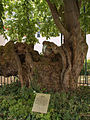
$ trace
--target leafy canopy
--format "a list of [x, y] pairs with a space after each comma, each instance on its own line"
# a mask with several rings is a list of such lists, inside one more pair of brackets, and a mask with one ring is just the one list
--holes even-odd
[[[42, 36], [46, 36], [48, 38], [51, 36], [57, 36], [59, 33], [58, 29], [57, 29], [55, 24], [54, 23], [50, 10], [46, 1], [47, 0], [1, 0], [0, 3], [0, 33], [5, 34], [3, 35], [8, 36], [11, 38], [9, 39], [15, 41], [19, 41], [21, 42], [22, 40], [29, 43], [33, 43], [33, 44], [37, 42], [38, 41], [35, 37], [36, 32], [40, 31], [42, 35]], [[86, 29], [87, 33], [90, 33], [90, 1], [88, 0], [83, 0], [82, 3], [80, 13], [80, 18], [81, 28], [85, 31]], [[64, 7], [63, 0], [51, 0], [51, 2], [54, 2], [61, 17], [60, 18], [62, 22], [63, 26], [64, 24]]]
[[[3, 28], [3, 20], [2, 22], [3, 15], [2, 15], [4, 10], [3, 7], [2, 0], [0, 0], [0, 30]], [[2, 31], [0, 31], [0, 32], [1, 32]]]

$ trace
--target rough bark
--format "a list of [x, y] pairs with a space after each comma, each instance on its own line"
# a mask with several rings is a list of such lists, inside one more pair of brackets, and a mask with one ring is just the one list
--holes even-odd
[[[46, 47], [44, 52], [42, 56], [37, 53], [39, 52], [34, 51], [32, 45], [25, 44], [21, 43], [17, 43], [15, 44], [12, 42], [7, 43], [6, 46], [4, 46], [0, 47], [0, 75], [7, 76], [14, 75], [18, 75], [21, 82], [21, 84], [22, 88], [25, 84], [27, 87], [31, 86], [31, 82], [36, 82], [36, 85], [39, 85], [41, 89], [45, 88], [48, 91], [58, 91], [67, 90], [71, 88], [75, 88], [76, 86], [76, 81], [80, 72], [83, 62], [83, 60], [81, 64], [80, 62], [81, 59], [78, 60], [78, 66], [76, 63], [72, 66], [71, 60], [72, 58], [72, 52], [68, 44], [64, 44], [60, 47], [56, 46], [54, 43], [45, 41], [42, 45]], [[79, 59], [81, 57], [80, 52], [78, 52]], [[86, 45], [82, 47], [83, 50]], [[38, 76], [36, 79], [35, 76]], [[83, 57], [85, 56], [84, 54]]]
[[[64, 62], [63, 65], [63, 69], [61, 74], [61, 78], [63, 82], [65, 89], [72, 88], [70, 89], [75, 89], [77, 85], [77, 80], [83, 65], [85, 57], [86, 57], [88, 47], [85, 40], [82, 36], [81, 32], [79, 19], [80, 11], [81, 1], [77, 0], [63, 0], [64, 4], [64, 23], [65, 21], [63, 28], [62, 27], [61, 21], [59, 20], [59, 16], [60, 17], [57, 9], [54, 3], [53, 4], [50, 0], [46, 0], [48, 4], [52, 14], [54, 20], [56, 25], [60, 32], [64, 34], [64, 39], [65, 37], [64, 42], [65, 42], [63, 46], [62, 47], [63, 51], [62, 53], [60, 49], [60, 53]], [[56, 18], [54, 17], [57, 16]], [[58, 25], [57, 23], [58, 21]], [[65, 32], [66, 31], [68, 32]]]
[[83, 66], [84, 60], [86, 56], [87, 50], [88, 48], [86, 42], [81, 33], [80, 25], [79, 20], [79, 11], [78, 0], [63, 0], [64, 4], [64, 14], [65, 28], [62, 24], [59, 18], [59, 15], [56, 7], [55, 4], [51, 3], [50, 0], [46, 0], [51, 10], [52, 15], [56, 25], [58, 27], [59, 31], [63, 33], [65, 40], [64, 38], [65, 43], [60, 47], [56, 46], [54, 43], [48, 42], [44, 42], [43, 45], [45, 47], [43, 55], [41, 57], [37, 52], [33, 50], [33, 45], [29, 45], [24, 43], [18, 43], [14, 44], [11, 42], [7, 43], [4, 47], [0, 47], [0, 74], [6, 76], [15, 75], [19, 75], [19, 78], [22, 86], [25, 85], [28, 87], [30, 86], [32, 81], [34, 81], [35, 76], [38, 76], [35, 82], [40, 85], [40, 88], [46, 88], [47, 91], [52, 91], [50, 90], [57, 91], [66, 90], [66, 91], [70, 89], [76, 89], [78, 77]]
[[69, 33], [68, 32], [64, 27], [61, 22], [59, 18], [60, 17], [56, 7], [55, 4], [51, 3], [50, 0], [46, 0], [50, 8], [52, 15], [52, 16], [57, 27], [61, 33], [64, 33], [62, 34], [68, 37]]
[[[46, 88], [46, 90], [51, 91], [49, 90], [58, 91], [62, 90], [62, 84], [60, 79], [60, 75], [62, 70], [62, 62], [61, 55], [57, 52], [56, 54], [54, 51], [54, 47], [59, 48], [53, 43], [47, 42], [43, 44], [47, 44], [47, 47], [43, 56], [41, 56], [37, 53], [39, 52], [34, 51], [32, 45], [25, 44], [21, 43], [17, 43], [15, 44], [11, 41], [4, 46], [0, 47], [1, 51], [0, 49], [0, 75], [7, 76], [14, 75], [18, 75], [21, 82], [21, 86], [27, 85], [25, 86], [29, 87], [31, 84], [31, 83], [34, 79], [37, 74], [38, 74], [38, 76], [35, 82], [37, 82], [38, 85], [39, 83], [40, 88]], [[7, 51], [4, 50], [7, 48]], [[8, 63], [8, 67], [7, 65]], [[3, 67], [4, 66], [6, 67]]]

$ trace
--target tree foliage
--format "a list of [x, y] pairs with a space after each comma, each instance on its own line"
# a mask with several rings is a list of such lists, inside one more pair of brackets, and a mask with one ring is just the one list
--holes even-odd
[[3, 28], [3, 20], [2, 22], [3, 14], [3, 9], [4, 11], [3, 7], [2, 0], [0, 2], [0, 33], [2, 28]]
[[87, 32], [87, 34], [90, 34], [90, 1], [88, 0], [83, 0], [81, 9], [80, 14], [80, 18], [81, 26], [82, 30]]
[[[52, 17], [50, 10], [46, 1], [47, 0], [29, 0], [31, 1], [25, 0], [1, 0], [0, 3], [0, 28], [2, 28], [1, 33], [3, 29], [3, 25], [4, 25], [4, 30], [3, 34], [5, 34], [10, 37], [11, 40], [17, 41], [21, 41], [23, 40], [27, 42], [33, 43], [37, 42], [37, 39], [35, 37], [35, 33], [40, 30], [42, 36], [46, 36], [48, 38], [51, 36], [57, 36], [59, 33], [58, 29], [57, 29]], [[87, 33], [90, 33], [90, 1], [88, 0], [83, 0], [81, 6], [80, 13], [80, 17], [81, 27], [82, 29], [87, 31]], [[61, 23], [65, 26], [64, 15], [64, 7], [63, 0], [51, 0], [52, 3], [54, 3], [60, 16]], [[4, 8], [4, 17], [2, 16], [3, 10]], [[82, 0], [78, 0], [80, 1]], [[2, 22], [3, 20], [3, 23]]]
[[[83, 37], [84, 32], [90, 33], [89, 32], [89, 25], [90, 21], [89, 20], [90, 1], [88, 0], [2, 0], [4, 11], [3, 26], [4, 24], [4, 31], [3, 33], [11, 38], [9, 39], [18, 42], [15, 44], [11, 41], [8, 43], [3, 47], [1, 46], [0, 62], [1, 68], [1, 74], [5, 76], [16, 75], [18, 74], [19, 78], [20, 79], [22, 88], [25, 84], [28, 88], [31, 84], [32, 79], [33, 81], [34, 75], [34, 71], [36, 68], [40, 77], [40, 80], [38, 76], [38, 82], [43, 89], [43, 87], [48, 90], [59, 91], [63, 90], [67, 91], [71, 89], [74, 90], [77, 88], [77, 81], [80, 73], [83, 66], [84, 60], [86, 56], [88, 47], [84, 36]], [[59, 47], [57, 46], [53, 43], [47, 42], [43, 42], [43, 46], [45, 46], [45, 50], [42, 57], [37, 53], [39, 52], [34, 51], [33, 45], [29, 45], [25, 43], [17, 43], [19, 42], [17, 41], [22, 42], [22, 40], [28, 43], [36, 43], [37, 39], [35, 37], [35, 32], [40, 31], [42, 35], [47, 37], [48, 38], [51, 36], [55, 36], [61, 33], [64, 35], [64, 43], [63, 45]], [[54, 57], [55, 59], [57, 58], [58, 59], [54, 61]], [[11, 50], [10, 48], [11, 45]], [[35, 55], [36, 57], [33, 56]], [[16, 64], [13, 63], [18, 63]]]

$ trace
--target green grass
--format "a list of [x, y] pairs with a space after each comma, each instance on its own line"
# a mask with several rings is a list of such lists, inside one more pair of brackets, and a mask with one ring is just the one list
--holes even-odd
[[[67, 93], [63, 92], [59, 93], [51, 93], [50, 92], [51, 96], [50, 102], [47, 114], [33, 113], [32, 110], [33, 103], [36, 95], [35, 91], [31, 88], [29, 88], [29, 89], [25, 87], [21, 89], [20, 84], [16, 83], [12, 83], [11, 85], [8, 85], [4, 87], [0, 88], [0, 120], [89, 120], [89, 117], [85, 116], [86, 115], [90, 112], [89, 108], [90, 104], [90, 100], [89, 96], [90, 92], [90, 88], [88, 87], [82, 87], [79, 89], [73, 92], [71, 92], [71, 91]], [[43, 92], [41, 91], [37, 90], [39, 91], [37, 92]]]

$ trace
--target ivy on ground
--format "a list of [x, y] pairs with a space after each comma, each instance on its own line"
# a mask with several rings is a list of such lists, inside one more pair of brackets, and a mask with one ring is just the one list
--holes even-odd
[[[73, 92], [71, 92], [71, 91], [67, 93], [63, 92], [59, 93], [51, 93], [50, 92], [51, 96], [50, 102], [47, 114], [43, 114], [37, 113], [32, 112], [32, 108], [33, 104], [36, 94], [37, 91], [36, 91], [35, 91], [31, 88], [27, 88], [25, 87], [21, 89], [20, 85], [21, 84], [17, 82], [15, 83], [10, 84], [12, 85], [7, 85], [1, 88], [0, 89], [0, 120], [89, 120], [90, 108], [89, 110], [90, 105], [89, 90], [90, 92], [89, 87], [82, 87], [77, 90]], [[42, 91], [38, 91], [39, 92], [44, 92]]]

